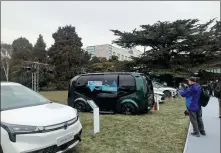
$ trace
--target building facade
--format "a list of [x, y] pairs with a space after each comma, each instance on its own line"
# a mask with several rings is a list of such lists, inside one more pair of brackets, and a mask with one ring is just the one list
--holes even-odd
[[91, 54], [92, 57], [96, 56], [97, 57], [106, 57], [104, 58], [109, 59], [113, 56], [117, 56], [120, 61], [126, 60], [130, 60], [131, 58], [131, 56], [137, 57], [141, 55], [143, 53], [138, 50], [134, 49], [128, 50], [120, 48], [115, 47], [109, 44], [102, 44], [104, 45], [88, 46], [86, 49], [86, 51], [90, 54]]
[[216, 73], [221, 73], [221, 68], [217, 68], [219, 67], [215, 68], [211, 68], [206, 70], [207, 72]]

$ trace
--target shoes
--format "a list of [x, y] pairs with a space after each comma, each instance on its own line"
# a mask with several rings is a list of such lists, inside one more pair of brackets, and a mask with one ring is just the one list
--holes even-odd
[[204, 131], [200, 131], [200, 134], [204, 136], [206, 136], [206, 132]]
[[196, 137], [200, 137], [200, 134], [197, 132], [192, 132], [191, 135]]
[[185, 116], [189, 116], [189, 112], [186, 110], [185, 109], [184, 114]]

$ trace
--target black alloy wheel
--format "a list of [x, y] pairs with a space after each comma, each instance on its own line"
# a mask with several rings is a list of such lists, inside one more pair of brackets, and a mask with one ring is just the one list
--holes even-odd
[[76, 101], [74, 105], [74, 108], [78, 110], [80, 112], [86, 112], [87, 108], [86, 110], [86, 106], [85, 102], [81, 101]]
[[132, 114], [136, 114], [136, 110], [135, 106], [131, 103], [125, 103], [122, 105], [121, 112], [122, 114], [131, 115]]

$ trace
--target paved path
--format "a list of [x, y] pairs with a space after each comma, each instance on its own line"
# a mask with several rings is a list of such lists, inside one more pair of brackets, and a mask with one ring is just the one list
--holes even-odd
[[219, 115], [218, 110], [219, 112], [218, 105], [218, 99], [212, 97], [210, 100], [208, 105], [204, 108], [203, 109], [203, 118], [205, 129], [207, 134], [208, 135], [199, 137], [199, 138], [191, 136], [192, 129], [192, 125], [190, 125], [189, 132], [187, 138], [186, 147], [185, 145], [184, 153], [220, 153], [220, 129], [220, 121], [221, 119], [218, 118]]

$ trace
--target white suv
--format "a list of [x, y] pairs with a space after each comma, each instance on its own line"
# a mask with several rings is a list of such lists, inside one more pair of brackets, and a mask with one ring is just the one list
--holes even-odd
[[172, 97], [170, 96], [174, 97], [178, 96], [178, 94], [177, 89], [170, 87], [165, 86], [157, 82], [153, 82], [154, 93], [155, 92], [163, 92], [164, 93], [166, 97]]
[[82, 126], [79, 120], [77, 110], [65, 105], [60, 104], [51, 102], [37, 93], [28, 88], [21, 85], [17, 83], [13, 83], [1, 82], [1, 140], [0, 153], [57, 153], [57, 152], [61, 153], [66, 151], [72, 148], [81, 141], [81, 136]]

